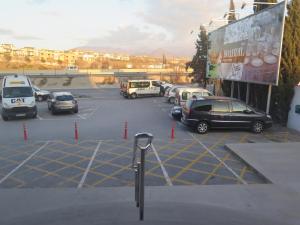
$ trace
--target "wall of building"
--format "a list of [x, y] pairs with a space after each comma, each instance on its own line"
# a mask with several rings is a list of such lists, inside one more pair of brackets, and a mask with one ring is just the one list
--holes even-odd
[[300, 107], [300, 86], [296, 86], [298, 87], [295, 87], [295, 92], [294, 97], [292, 102], [291, 107], [289, 114], [288, 123], [288, 127], [299, 131], [300, 133], [300, 113], [296, 113], [295, 110], [296, 110], [296, 106], [299, 105]]

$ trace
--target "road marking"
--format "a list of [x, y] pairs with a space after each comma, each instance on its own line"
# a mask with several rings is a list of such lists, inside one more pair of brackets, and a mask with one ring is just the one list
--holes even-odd
[[37, 118], [40, 120], [44, 120], [41, 116], [37, 115]]
[[84, 120], [87, 119], [85, 117], [79, 114], [76, 114], [78, 117]]
[[159, 163], [164, 176], [168, 185], [169, 186], [173, 186], [173, 184], [163, 164], [162, 163], [161, 159], [160, 158], [156, 149], [152, 143], [152, 148], [157, 160]]
[[38, 153], [42, 150], [48, 145], [50, 141], [47, 141], [46, 143], [39, 148], [28, 157], [21, 163], [15, 168], [11, 171], [4, 177], [0, 180], [0, 184], [2, 183], [9, 177], [19, 169], [32, 158]]
[[243, 184], [249, 184], [244, 180], [232, 169], [223, 161], [213, 152], [198, 139], [193, 135], [194, 134], [189, 133], [190, 136], [194, 138], [193, 139], [199, 143], [202, 147], [214, 157], [228, 170]]
[[83, 185], [85, 181], [89, 171], [96, 156], [99, 150], [102, 143], [102, 141], [99, 141], [97, 146], [94, 151], [94, 152], [86, 169], [81, 179], [80, 183], [79, 183], [77, 188], [79, 189], [82, 188]]

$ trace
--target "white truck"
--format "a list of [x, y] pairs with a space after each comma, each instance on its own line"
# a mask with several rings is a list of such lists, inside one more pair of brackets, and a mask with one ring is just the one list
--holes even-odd
[[25, 117], [36, 118], [37, 116], [37, 108], [36, 104], [34, 91], [30, 80], [27, 76], [19, 75], [13, 75], [9, 76], [4, 76], [2, 84], [2, 118], [5, 122], [11, 118]]

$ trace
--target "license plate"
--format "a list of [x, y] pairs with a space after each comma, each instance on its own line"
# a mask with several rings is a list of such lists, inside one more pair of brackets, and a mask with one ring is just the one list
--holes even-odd
[[26, 114], [16, 114], [17, 117], [22, 117], [26, 116]]

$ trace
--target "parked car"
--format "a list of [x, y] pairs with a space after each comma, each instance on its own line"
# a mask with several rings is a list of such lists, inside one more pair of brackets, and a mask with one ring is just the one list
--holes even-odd
[[202, 100], [191, 100], [187, 101], [185, 106], [183, 107], [181, 120], [184, 125], [195, 128], [198, 133], [203, 134], [207, 132], [211, 128], [236, 128], [251, 129], [255, 133], [261, 133], [264, 129], [272, 127], [272, 121], [271, 116], [257, 110], [256, 110], [240, 101], [239, 100], [225, 97], [202, 97]]
[[30, 81], [29, 77], [22, 75], [10, 75], [4, 77], [2, 83], [2, 106], [1, 115], [3, 120], [6, 121], [12, 118], [18, 118], [22, 117], [37, 118], [37, 108], [33, 90], [31, 81]]
[[173, 104], [175, 103], [176, 96], [176, 92], [178, 88], [183, 88], [186, 86], [174, 86], [172, 87], [166, 91], [164, 97], [165, 95], [166, 102]]
[[33, 86], [33, 88], [35, 95], [36, 100], [40, 102], [43, 101], [47, 100], [50, 94], [50, 92], [46, 90], [42, 90], [36, 86]]
[[51, 114], [55, 114], [59, 112], [69, 112], [78, 113], [78, 102], [70, 92], [54, 92], [50, 94], [47, 102], [48, 104], [48, 109], [53, 113]]
[[196, 98], [200, 98], [204, 96], [213, 96], [208, 90], [201, 88], [194, 88], [188, 87], [186, 88], [180, 88], [176, 89], [175, 100], [175, 105], [177, 105], [181, 106], [185, 105], [186, 101], [194, 97]]
[[161, 86], [161, 82], [157, 80], [128, 80], [127, 83], [123, 83], [122, 90], [123, 96], [129, 98], [134, 99], [138, 97], [147, 96], [163, 96], [162, 88]]
[[172, 118], [173, 116], [173, 119], [180, 121], [182, 116], [182, 107], [180, 106], [175, 106], [171, 109], [171, 113], [170, 111]]
[[169, 88], [173, 87], [173, 84], [167, 83], [162, 83], [161, 85], [164, 89], [166, 92], [167, 88]]

